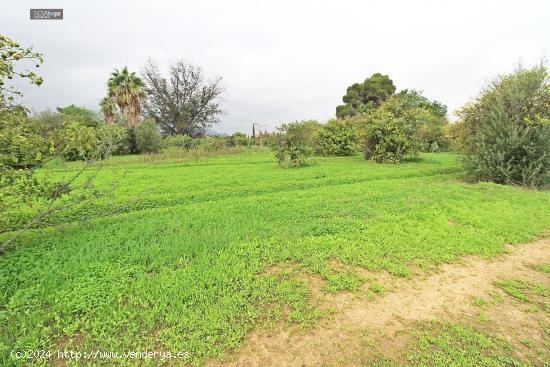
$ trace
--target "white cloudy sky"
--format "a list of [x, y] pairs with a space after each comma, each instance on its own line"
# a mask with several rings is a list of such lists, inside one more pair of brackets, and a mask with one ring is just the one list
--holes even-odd
[[[56, 0], [0, 0], [0, 32], [25, 45], [33, 45], [46, 56], [41, 70], [46, 82], [41, 88], [25, 88], [25, 103], [36, 110], [74, 104], [97, 109], [97, 102], [105, 93], [105, 82], [113, 68], [126, 65], [138, 72], [149, 56], [164, 66], [180, 58], [200, 65], [207, 76], [222, 76], [226, 90], [224, 101], [225, 116], [215, 130], [225, 132], [248, 131], [253, 121], [271, 129], [283, 121], [311, 118], [323, 120], [332, 117], [348, 85], [362, 80], [376, 72], [389, 74], [398, 89], [413, 88], [423, 90], [426, 96], [447, 104], [451, 112], [476, 94], [484, 84], [500, 73], [511, 71], [519, 61], [529, 66], [550, 55], [550, 0], [441, 1], [360, 1], [239, 0], [227, 1], [201, 0], [188, 1]], [[65, 20], [61, 21], [29, 21], [29, 8], [63, 8]]]

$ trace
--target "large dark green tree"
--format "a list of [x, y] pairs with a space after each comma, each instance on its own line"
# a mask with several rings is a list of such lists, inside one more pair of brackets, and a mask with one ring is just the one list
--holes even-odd
[[379, 106], [382, 102], [395, 93], [396, 88], [388, 75], [384, 75], [379, 73], [375, 73], [370, 77], [366, 79], [363, 83], [356, 83], [347, 88], [347, 92], [342, 98], [344, 105], [337, 106], [336, 111], [336, 117], [341, 118], [350, 117], [363, 112], [368, 112]]

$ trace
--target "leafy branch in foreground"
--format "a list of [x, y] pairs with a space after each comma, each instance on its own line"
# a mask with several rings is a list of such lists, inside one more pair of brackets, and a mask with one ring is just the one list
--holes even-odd
[[[76, 154], [85, 161], [80, 170], [63, 180], [54, 180], [44, 171], [37, 172], [47, 163], [63, 154], [67, 154], [67, 147], [71, 142], [64, 138], [51, 140], [51, 136], [43, 136], [39, 126], [29, 118], [27, 109], [14, 103], [13, 95], [22, 96], [20, 92], [11, 87], [5, 87], [5, 80], [17, 77], [28, 80], [31, 84], [40, 85], [44, 81], [41, 77], [30, 71], [18, 71], [16, 64], [22, 60], [32, 60], [38, 65], [43, 62], [41, 54], [32, 51], [32, 47], [23, 48], [7, 37], [0, 35], [0, 219], [0, 233], [10, 231], [14, 233], [3, 236], [3, 241], [0, 245], [0, 252], [4, 251], [9, 244], [30, 228], [46, 225], [49, 217], [54, 213], [96, 197], [99, 192], [92, 186], [93, 179], [97, 173], [87, 176], [83, 183], [79, 183], [83, 175], [96, 160], [110, 155], [114, 143], [110, 139], [101, 139], [90, 149], [76, 149]], [[17, 228], [12, 228], [5, 224], [11, 221], [10, 214], [34, 205], [39, 206], [36, 215], [26, 223]]]
[[33, 51], [32, 47], [25, 48], [21, 47], [18, 43], [5, 36], [0, 33], [0, 95], [6, 95], [9, 102], [13, 101], [15, 96], [23, 95], [12, 85], [6, 85], [5, 79], [11, 80], [15, 77], [26, 79], [32, 84], [39, 86], [43, 83], [43, 78], [28, 69], [20, 70], [16, 68], [16, 64], [22, 61], [27, 61], [34, 64], [38, 68], [43, 62], [42, 54]]

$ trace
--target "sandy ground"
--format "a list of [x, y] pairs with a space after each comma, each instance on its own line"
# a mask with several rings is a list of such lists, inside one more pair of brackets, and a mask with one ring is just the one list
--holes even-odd
[[[366, 343], [375, 341], [377, 350], [387, 355], [398, 354], [407, 342], [407, 331], [414, 323], [431, 320], [461, 322], [473, 325], [479, 322], [480, 309], [474, 301], [499, 291], [493, 282], [505, 278], [518, 278], [544, 284], [550, 288], [550, 276], [533, 270], [532, 265], [550, 262], [550, 237], [529, 244], [507, 247], [507, 254], [488, 260], [473, 256], [464, 258], [459, 263], [442, 265], [434, 272], [417, 274], [410, 279], [395, 278], [388, 274], [363, 272], [364, 275], [384, 285], [386, 291], [381, 295], [372, 296], [367, 284], [361, 291], [335, 294], [326, 294], [320, 290], [322, 280], [314, 276], [306, 276], [311, 289], [312, 300], [322, 309], [333, 308], [333, 316], [323, 318], [315, 328], [304, 331], [283, 321], [273, 329], [254, 331], [248, 336], [240, 349], [229, 353], [223, 361], [212, 361], [206, 364], [212, 366], [332, 366], [341, 365], [352, 366], [365, 364]], [[506, 338], [521, 351], [521, 345], [517, 341], [524, 337], [536, 341], [543, 339], [540, 327], [540, 314], [525, 312], [516, 303], [508, 301], [493, 305], [491, 310], [487, 312], [487, 329]]]

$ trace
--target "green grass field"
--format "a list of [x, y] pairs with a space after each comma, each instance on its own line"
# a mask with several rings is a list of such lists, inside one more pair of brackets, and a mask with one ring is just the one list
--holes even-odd
[[[0, 257], [0, 365], [25, 364], [9, 358], [10, 349], [76, 348], [109, 350], [161, 350], [189, 352], [188, 363], [199, 363], [240, 346], [245, 335], [254, 328], [281, 319], [307, 327], [326, 315], [310, 302], [307, 281], [265, 271], [267, 267], [289, 261], [324, 278], [327, 292], [357, 289], [365, 280], [351, 268], [356, 265], [373, 271], [386, 270], [397, 276], [411, 276], [411, 265], [428, 267], [469, 254], [492, 256], [503, 252], [503, 244], [528, 242], [550, 227], [550, 192], [538, 192], [488, 183], [469, 184], [462, 181], [463, 172], [456, 154], [423, 154], [419, 161], [393, 165], [368, 163], [360, 156], [340, 158], [317, 158], [315, 164], [295, 169], [280, 169], [270, 152], [253, 151], [203, 160], [143, 162], [134, 157], [113, 158], [99, 171], [96, 181], [99, 188], [109, 192], [92, 206], [80, 207], [54, 219], [59, 222], [72, 221], [72, 225], [25, 235], [16, 246]], [[50, 169], [57, 177], [76, 171], [77, 164]], [[347, 270], [333, 269], [328, 260], [338, 260]], [[12, 222], [24, 221], [29, 212]]]

